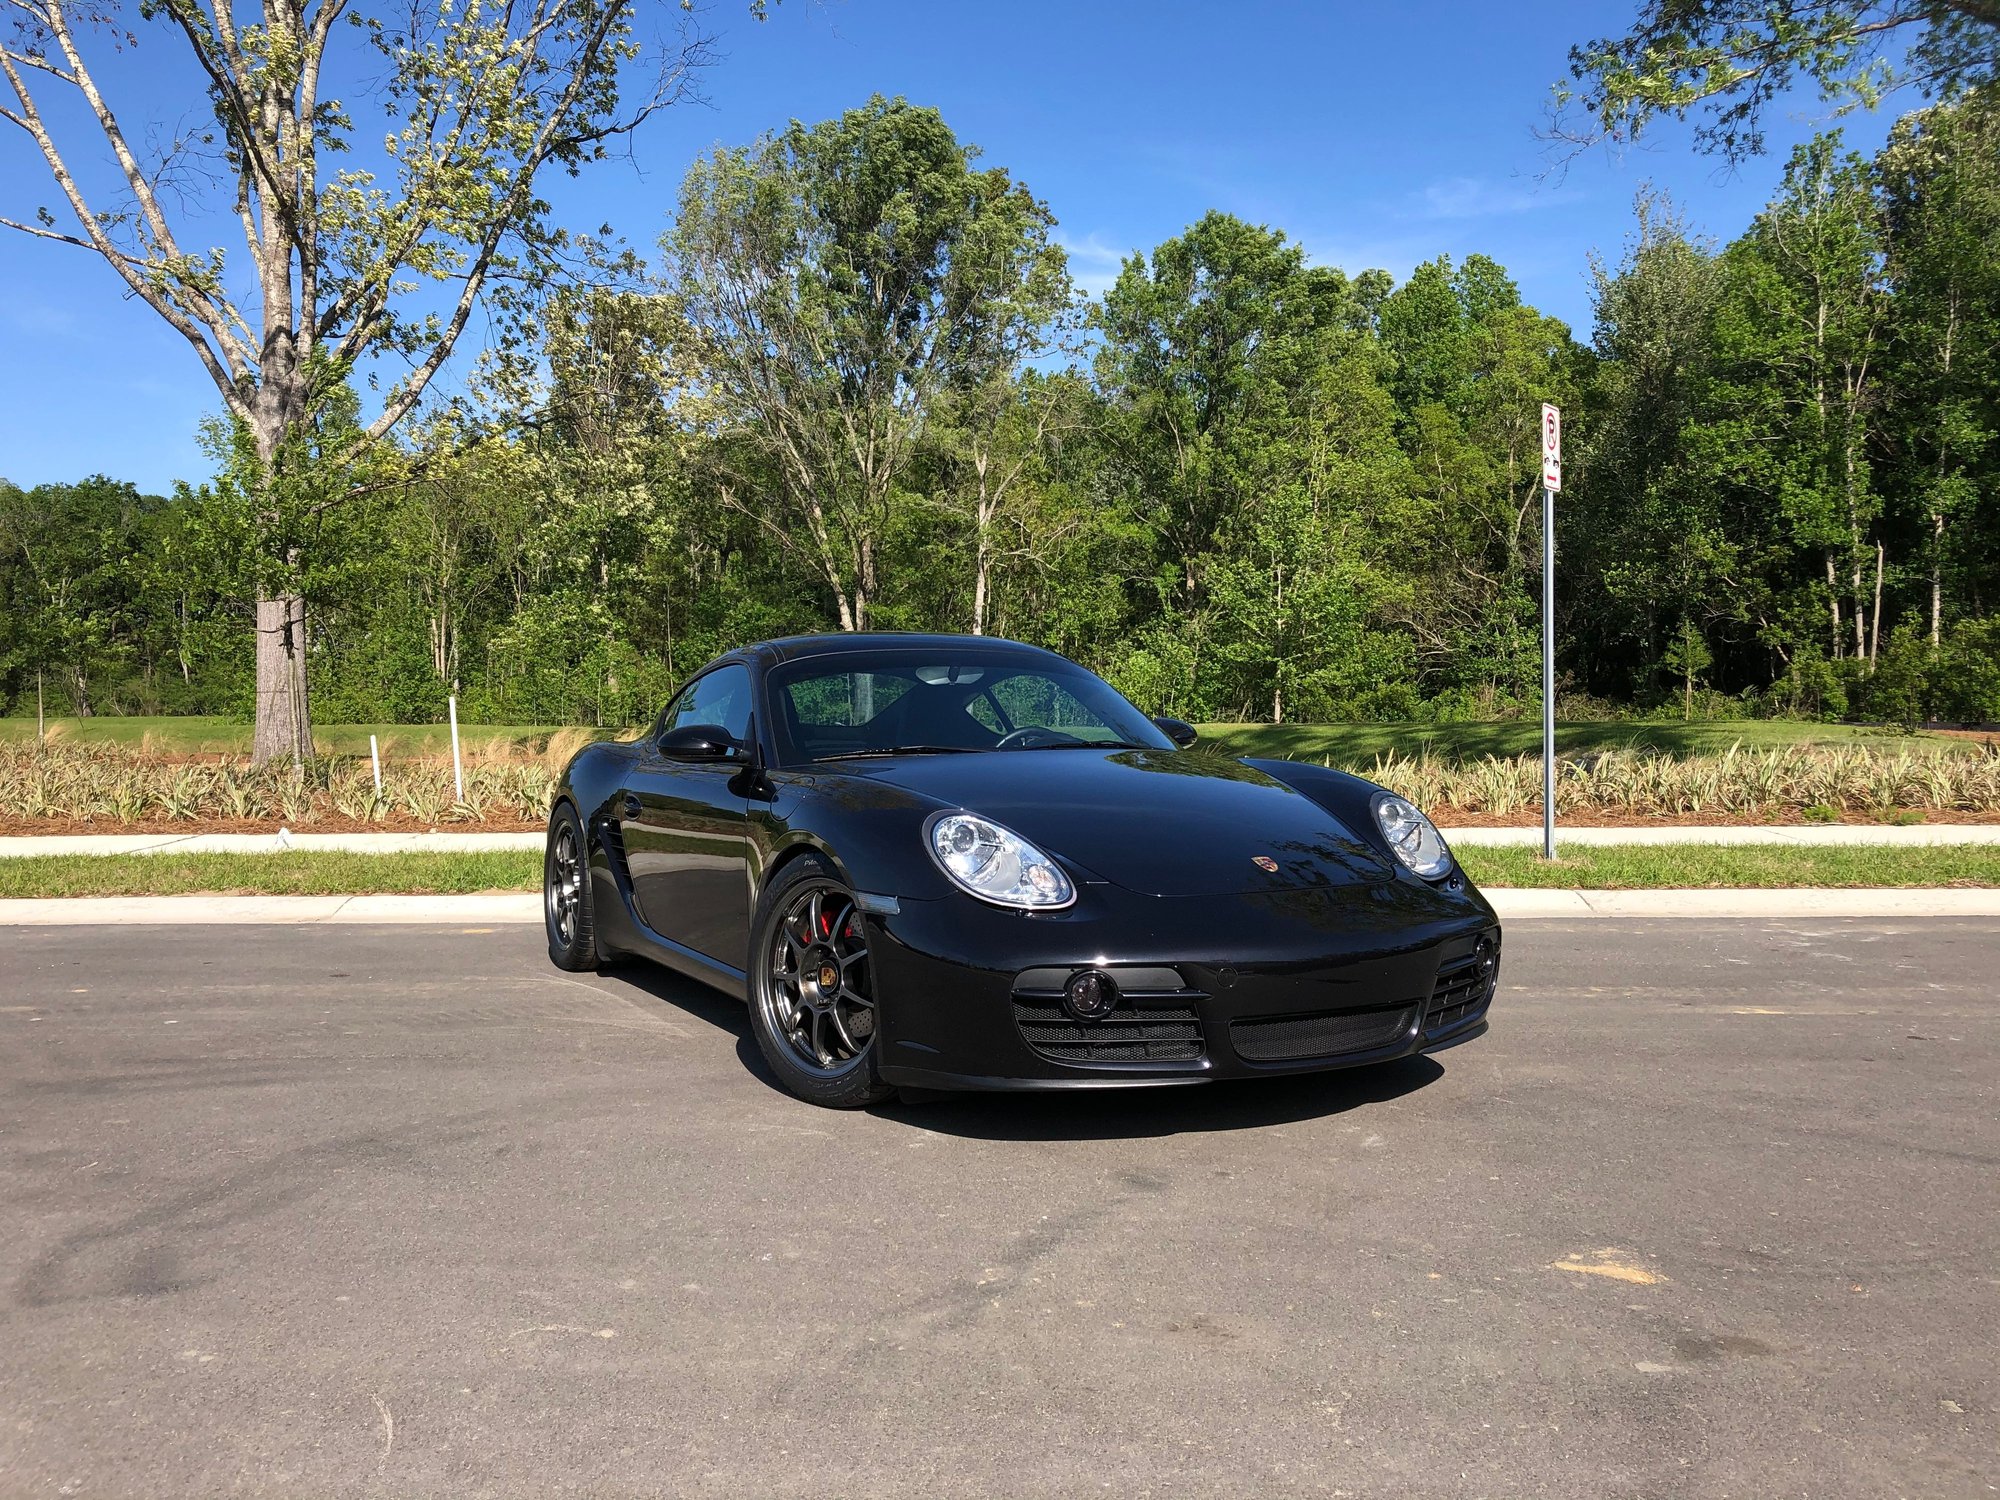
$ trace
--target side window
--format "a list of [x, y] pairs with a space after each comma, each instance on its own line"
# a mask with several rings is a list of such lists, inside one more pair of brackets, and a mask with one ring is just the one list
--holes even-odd
[[991, 697], [984, 692], [966, 704], [965, 711], [971, 718], [996, 735], [1003, 734], [1012, 726], [1003, 723]]
[[748, 737], [752, 712], [751, 681], [748, 669], [737, 664], [720, 668], [700, 678], [681, 693], [663, 716], [660, 732], [691, 724], [717, 724], [740, 742]]

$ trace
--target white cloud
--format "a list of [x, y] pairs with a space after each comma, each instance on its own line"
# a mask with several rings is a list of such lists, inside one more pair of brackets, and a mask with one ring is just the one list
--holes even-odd
[[1058, 235], [1058, 243], [1067, 255], [1071, 277], [1077, 288], [1092, 298], [1101, 298], [1115, 281], [1125, 261], [1133, 253], [1131, 249], [1108, 244], [1094, 232], [1080, 239]]
[[1499, 182], [1477, 177], [1459, 176], [1434, 180], [1409, 200], [1399, 217], [1454, 221], [1516, 215], [1546, 209], [1556, 203], [1573, 201], [1583, 195], [1576, 191], [1538, 186], [1526, 180]]

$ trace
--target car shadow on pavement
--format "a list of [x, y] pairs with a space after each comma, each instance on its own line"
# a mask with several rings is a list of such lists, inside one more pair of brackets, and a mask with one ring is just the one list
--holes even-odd
[[876, 1107], [876, 1116], [941, 1134], [996, 1141], [1108, 1140], [1255, 1129], [1335, 1116], [1365, 1106], [1386, 1103], [1422, 1089], [1444, 1075], [1444, 1066], [1428, 1056], [1348, 1070], [1196, 1085], [1038, 1093], [928, 1093]]
[[[1025, 1092], [958, 1093], [915, 1091], [869, 1111], [877, 1118], [944, 1135], [996, 1141], [1106, 1140], [1253, 1129], [1335, 1116], [1361, 1107], [1387, 1103], [1421, 1090], [1444, 1075], [1445, 1067], [1426, 1055], [1360, 1068], [1241, 1081], [1049, 1093]], [[630, 987], [736, 1037], [736, 1055], [748, 1074], [774, 1091], [791, 1097], [767, 1065], [751, 1032], [747, 1008], [740, 1002], [664, 968], [636, 962], [605, 972], [607, 980]]]

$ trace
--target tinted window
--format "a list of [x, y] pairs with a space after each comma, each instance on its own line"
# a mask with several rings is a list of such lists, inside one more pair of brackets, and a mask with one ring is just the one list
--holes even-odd
[[1052, 745], [1126, 744], [1165, 749], [1169, 744], [1152, 724], [1102, 680], [1068, 663], [1010, 660], [993, 655], [928, 657], [899, 652], [880, 658], [859, 655], [804, 660], [776, 670], [771, 677], [773, 705], [788, 761], [895, 751], [902, 748], [976, 750], [1048, 747]]
[[734, 665], [723, 667], [705, 675], [683, 690], [664, 715], [660, 727], [661, 733], [683, 725], [699, 724], [718, 725], [740, 742], [747, 739], [752, 713], [750, 674], [745, 667]]

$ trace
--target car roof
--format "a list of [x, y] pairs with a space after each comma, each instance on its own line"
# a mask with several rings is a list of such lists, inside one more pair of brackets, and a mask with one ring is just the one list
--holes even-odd
[[1065, 662], [1059, 654], [1024, 643], [991, 636], [916, 632], [845, 632], [784, 637], [747, 645], [719, 656], [709, 667], [735, 661], [768, 669], [782, 663], [812, 657], [860, 654], [889, 650], [904, 651], [975, 652], [982, 655]]

